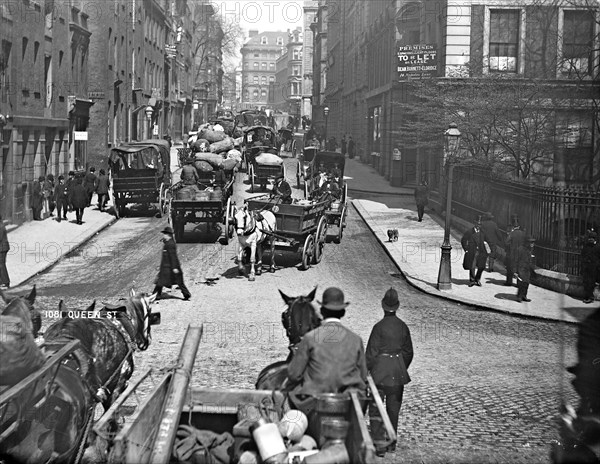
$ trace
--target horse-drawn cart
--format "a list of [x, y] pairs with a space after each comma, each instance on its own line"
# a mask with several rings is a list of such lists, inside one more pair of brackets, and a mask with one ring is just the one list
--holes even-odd
[[329, 202], [313, 202], [306, 200], [293, 204], [275, 204], [267, 198], [256, 198], [247, 201], [249, 211], [262, 211], [269, 210], [274, 214], [276, 222], [275, 231], [271, 234], [277, 248], [300, 253], [302, 266], [303, 271], [309, 268], [311, 263], [316, 265], [321, 261], [327, 233], [327, 222], [324, 211], [329, 207]]
[[170, 150], [169, 143], [165, 140], [154, 139], [137, 142], [132, 142], [115, 147], [111, 150], [108, 162], [109, 163], [114, 207], [117, 218], [126, 215], [126, 205], [135, 203], [147, 206], [152, 203], [158, 203], [158, 209], [161, 216], [165, 213], [168, 201], [168, 193], [171, 182], [170, 157]]
[[[235, 464], [251, 456], [263, 462], [300, 462], [301, 457], [313, 455], [316, 459], [318, 450], [298, 451], [288, 450], [270, 459], [264, 452], [274, 450], [274, 426], [283, 418], [283, 393], [277, 390], [264, 390], [209, 388], [193, 386], [191, 375], [202, 332], [202, 327], [188, 327], [174, 370], [163, 373], [153, 390], [144, 397], [135, 410], [122, 424], [115, 434], [108, 433], [109, 425], [119, 418], [119, 410], [128, 398], [137, 396], [136, 385], [131, 386], [95, 425], [94, 432], [101, 437], [106, 437], [107, 460], [109, 464], [163, 464], [181, 462], [228, 462]], [[359, 399], [356, 393], [350, 393], [349, 398], [349, 409], [343, 418], [348, 423], [348, 432], [344, 444], [350, 463], [371, 464], [376, 463], [375, 446], [366, 423], [364, 401]], [[395, 443], [396, 437], [377, 391], [373, 389], [373, 397], [388, 433], [387, 443]], [[257, 426], [269, 424], [271, 434], [267, 437], [258, 431]]]
[[[245, 130], [242, 145], [242, 155], [247, 168], [248, 178], [253, 194], [255, 184], [259, 184], [262, 190], [266, 190], [266, 184], [271, 180], [273, 180], [282, 175], [285, 177], [285, 168], [282, 160], [279, 156], [279, 150], [277, 146], [277, 135], [274, 129], [266, 126], [255, 126]], [[262, 158], [271, 158], [272, 160], [265, 160]]]
[[178, 192], [186, 186], [181, 183], [175, 184], [171, 189], [171, 196], [168, 207], [169, 214], [168, 219], [174, 230], [175, 239], [180, 242], [183, 237], [186, 224], [191, 223], [198, 224], [202, 223], [211, 224], [216, 228], [217, 223], [224, 223], [224, 243], [228, 244], [234, 233], [233, 219], [235, 210], [232, 200], [234, 180], [234, 175], [230, 174], [225, 184], [221, 185], [208, 186], [205, 178], [197, 184], [202, 190], [192, 199], [182, 199]]

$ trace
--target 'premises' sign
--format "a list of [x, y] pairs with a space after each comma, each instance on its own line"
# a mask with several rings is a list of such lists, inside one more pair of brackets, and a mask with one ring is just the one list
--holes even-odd
[[401, 45], [397, 47], [398, 67], [397, 65], [398, 79], [402, 80], [419, 79], [428, 78], [437, 76], [437, 50], [435, 45], [422, 44], [424, 45]]

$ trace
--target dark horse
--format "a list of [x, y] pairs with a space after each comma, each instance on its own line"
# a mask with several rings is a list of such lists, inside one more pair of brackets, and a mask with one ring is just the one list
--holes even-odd
[[106, 410], [125, 388], [134, 368], [133, 353], [136, 349], [144, 351], [148, 348], [151, 338], [151, 305], [155, 299], [155, 295], [136, 294], [132, 289], [129, 298], [120, 300], [116, 305], [105, 304], [101, 310], [94, 312], [95, 302], [84, 311], [66, 311], [61, 300], [59, 308], [63, 317], [51, 325], [45, 332], [44, 338], [47, 345], [55, 347], [63, 345], [74, 339], [80, 340], [81, 347], [77, 354], [86, 368], [83, 373], [87, 382], [91, 385], [96, 396]]
[[290, 342], [288, 358], [284, 361], [279, 361], [268, 366], [260, 372], [257, 381], [255, 385], [257, 389], [265, 389], [270, 390], [280, 388], [287, 377], [287, 367], [292, 358], [295, 351], [303, 336], [308, 332], [318, 327], [321, 322], [320, 317], [311, 302], [315, 299], [316, 287], [307, 296], [290, 297], [279, 291], [287, 306], [286, 310], [282, 312], [282, 323], [286, 331], [287, 336]]
[[[5, 459], [9, 462], [48, 463], [73, 461], [86, 443], [97, 403], [101, 401], [105, 411], [124, 387], [133, 369], [132, 352], [137, 348], [146, 350], [150, 341], [150, 326], [158, 314], [151, 314], [151, 305], [155, 297], [132, 293], [129, 298], [121, 300], [116, 305], [107, 305], [95, 314], [90, 314], [79, 311], [70, 311], [46, 330], [43, 348], [46, 364], [24, 380], [2, 394], [0, 422], [0, 460]], [[69, 347], [74, 340], [79, 342], [78, 347], [69, 353]], [[93, 311], [93, 304], [85, 311]], [[92, 318], [83, 318], [91, 315], [98, 317]], [[51, 370], [45, 369], [53, 363]]]

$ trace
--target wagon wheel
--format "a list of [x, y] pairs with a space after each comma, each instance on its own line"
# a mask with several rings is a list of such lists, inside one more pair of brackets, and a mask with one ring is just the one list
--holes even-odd
[[160, 218], [161, 217], [162, 217], [166, 214], [167, 210], [167, 208], [168, 198], [167, 200], [168, 189], [164, 182], [160, 184], [159, 195], [159, 206], [158, 204]]
[[293, 159], [294, 158], [296, 158], [297, 154], [297, 144], [295, 140], [293, 141], [292, 142], [291, 149]]
[[172, 209], [172, 198], [170, 198], [168, 202], [167, 210], [168, 210], [167, 214], [167, 218], [168, 224], [172, 227], [173, 227], [174, 221], [174, 216], [175, 214]]
[[297, 182], [297, 189], [299, 189], [301, 188], [300, 179], [301, 167], [300, 163], [298, 163], [297, 168], [296, 178]]
[[308, 199], [309, 195], [308, 190], [309, 186], [305, 179], [304, 186], [304, 198], [307, 199]]
[[226, 205], [224, 217], [224, 223], [225, 227], [224, 232], [224, 241], [225, 245], [229, 245], [229, 241], [233, 235], [233, 226], [231, 223], [231, 198], [228, 198]]
[[248, 176], [251, 186], [251, 193], [254, 193], [254, 167], [253, 165], [249, 165], [248, 172]]
[[311, 233], [307, 238], [304, 244], [302, 254], [302, 260], [301, 269], [306, 271], [309, 267], [312, 259], [312, 255], [314, 251], [314, 237]]
[[313, 260], [313, 264], [317, 264], [321, 261], [325, 244], [327, 233], [328, 224], [325, 216], [322, 216], [319, 221], [316, 233], [316, 240], [314, 246]]
[[113, 194], [113, 208], [117, 219], [120, 219], [121, 215], [120, 213], [120, 209], [119, 204], [120, 206], [119, 200], [117, 195]]
[[339, 227], [338, 234], [336, 239], [336, 243], [340, 243], [342, 239], [343, 235], [343, 230], [345, 227], [345, 217], [347, 213], [347, 209], [346, 206], [343, 206], [340, 217], [339, 218]]
[[342, 202], [345, 207], [347, 205], [348, 191], [348, 186], [345, 182], [343, 190]]

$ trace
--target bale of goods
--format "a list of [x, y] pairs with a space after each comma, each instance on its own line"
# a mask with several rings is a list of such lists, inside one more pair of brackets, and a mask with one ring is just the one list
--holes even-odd
[[213, 143], [210, 146], [210, 151], [213, 153], [217, 153], [226, 152], [234, 148], [233, 138], [228, 137], [227, 138], [221, 141]]
[[210, 172], [214, 170], [214, 169], [210, 163], [206, 161], [202, 160], [199, 160], [195, 161], [194, 166], [198, 172]]
[[198, 191], [195, 197], [195, 200], [198, 201], [208, 201], [210, 198], [210, 192], [206, 191]]
[[45, 363], [45, 357], [35, 342], [30, 325], [20, 317], [11, 315], [0, 315], [0, 358], [2, 361], [0, 364], [0, 385], [14, 385], [26, 377], [40, 368]]
[[211, 143], [219, 142], [223, 140], [228, 137], [223, 131], [213, 131], [208, 129], [204, 129], [200, 131], [200, 133], [199, 137], [207, 140]]
[[242, 159], [242, 155], [240, 151], [236, 149], [231, 149], [233, 150], [229, 150], [226, 155], [226, 158], [230, 159], [234, 159], [238, 161], [241, 161]]
[[239, 162], [237, 160], [230, 158], [228, 158], [223, 161], [222, 168], [223, 170], [230, 171], [234, 169], [238, 166]]
[[257, 164], [268, 165], [279, 165], [283, 164], [283, 159], [276, 155], [271, 153], [262, 153], [256, 157], [255, 160]]
[[176, 192], [176, 199], [179, 200], [185, 200], [187, 201], [194, 200], [196, 196], [199, 191], [199, 188], [195, 185], [188, 185], [184, 187], [183, 187]]
[[223, 158], [220, 154], [210, 153], [199, 153], [195, 155], [195, 161], [204, 161], [210, 164], [213, 169], [218, 169], [222, 167], [223, 162]]
[[196, 152], [208, 152], [209, 150], [210, 143], [206, 139], [200, 138], [191, 144], [191, 148]]

